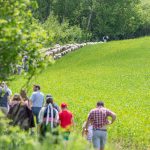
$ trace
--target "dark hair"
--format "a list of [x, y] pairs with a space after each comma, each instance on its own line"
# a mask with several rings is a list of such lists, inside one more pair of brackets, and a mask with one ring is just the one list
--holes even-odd
[[48, 97], [46, 100], [46, 104], [50, 104], [49, 103], [53, 104], [53, 98], [52, 97]]
[[40, 90], [40, 86], [38, 85], [34, 85], [34, 88], [35, 86], [37, 90]]
[[26, 90], [22, 89], [21, 88], [20, 95], [22, 98], [22, 99], [27, 100], [29, 100], [27, 96]]
[[51, 94], [47, 94], [46, 96], [46, 100], [49, 96], [50, 97], [53, 99], [52, 95]]
[[22, 99], [20, 95], [21, 94], [15, 94], [12, 99], [12, 101], [22, 101]]
[[100, 101], [98, 101], [97, 104], [97, 106], [103, 106], [104, 108], [104, 102]]

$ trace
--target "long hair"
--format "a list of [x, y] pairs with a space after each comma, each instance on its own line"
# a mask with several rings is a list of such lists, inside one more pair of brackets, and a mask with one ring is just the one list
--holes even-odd
[[21, 94], [15, 94], [12, 99], [12, 101], [16, 101], [21, 102], [23, 101], [20, 95]]
[[29, 100], [27, 96], [27, 94], [25, 90], [23, 89], [21, 89], [20, 94], [21, 97], [24, 101]]

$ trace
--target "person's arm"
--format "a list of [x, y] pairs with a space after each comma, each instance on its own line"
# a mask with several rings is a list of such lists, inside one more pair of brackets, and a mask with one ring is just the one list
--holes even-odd
[[39, 113], [38, 120], [39, 118], [39, 120], [40, 125], [43, 121], [44, 114], [45, 108], [42, 108]]
[[6, 91], [6, 93], [7, 91], [10, 97], [12, 94], [12, 92], [7, 86]]
[[7, 85], [4, 81], [3, 85], [4, 91], [8, 93], [9, 96], [13, 95], [12, 94], [12, 92], [8, 87]]
[[29, 107], [32, 107], [32, 100], [29, 99], [28, 101], [29, 103]]
[[116, 119], [116, 114], [114, 112], [107, 110], [107, 115], [111, 117], [111, 122], [110, 120], [108, 124], [112, 124]]
[[88, 116], [85, 127], [85, 131], [88, 132], [88, 127], [90, 123], [90, 122], [93, 118], [93, 114], [92, 111], [91, 111]]
[[44, 93], [43, 95], [43, 99], [42, 106], [44, 105]]
[[85, 129], [86, 133], [88, 131], [88, 127], [90, 123], [89, 117], [86, 122]]
[[57, 109], [54, 108], [55, 112], [56, 110], [56, 114], [55, 118], [54, 118], [56, 123], [59, 124], [59, 111], [58, 113]]
[[60, 110], [59, 106], [55, 103], [56, 108], [59, 113], [60, 111]]
[[86, 123], [85, 121], [82, 127], [82, 138], [84, 136], [86, 132], [85, 133], [86, 127], [85, 128]]
[[85, 127], [83, 127], [82, 130], [82, 137], [84, 137], [85, 133]]
[[33, 93], [30, 98], [32, 104], [35, 100], [35, 97]]
[[72, 126], [75, 126], [74, 117], [72, 116], [71, 122]]

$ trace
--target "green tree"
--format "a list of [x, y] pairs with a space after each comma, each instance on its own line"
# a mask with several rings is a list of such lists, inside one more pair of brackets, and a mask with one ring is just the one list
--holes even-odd
[[51, 17], [50, 15], [43, 25], [43, 28], [47, 31], [49, 36], [49, 40], [50, 44], [58, 43], [61, 44], [75, 42], [80, 42], [82, 39], [82, 34], [83, 34], [81, 29], [79, 27], [75, 26], [69, 26], [69, 23], [66, 21], [60, 24], [55, 16], [51, 15]]
[[113, 38], [122, 38], [129, 34], [133, 32], [137, 29], [139, 25], [140, 17], [138, 11], [139, 11], [138, 8], [139, 1], [137, 0], [111, 0], [113, 1], [105, 0], [95, 0], [94, 5], [94, 18], [91, 25], [91, 32], [92, 32], [94, 37], [101, 37], [104, 35], [108, 35], [112, 37]]
[[33, 11], [34, 13], [35, 18], [39, 19], [41, 22], [44, 22], [48, 17], [51, 13], [53, 9], [52, 6], [53, 8], [53, 0], [36, 0], [38, 7], [37, 9]]
[[47, 36], [46, 32], [39, 25], [32, 16], [32, 14], [29, 8], [29, 6], [30, 8], [32, 3], [28, 0], [0, 0], [0, 52], [0, 79], [8, 77], [11, 73], [12, 67], [16, 66], [17, 63], [22, 61], [21, 60], [23, 55], [25, 54], [29, 56], [29, 67], [30, 67], [29, 71], [31, 72], [37, 67], [41, 65], [41, 60], [39, 52], [36, 50], [40, 49], [46, 40]]
[[76, 17], [75, 14], [76, 16], [75, 12], [78, 11], [80, 11], [80, 0], [75, 0], [77, 1], [73, 0], [54, 0], [54, 4], [53, 5], [54, 15], [58, 16], [59, 22], [61, 23], [65, 22], [66, 19], [70, 21], [69, 22], [72, 26], [75, 21]]

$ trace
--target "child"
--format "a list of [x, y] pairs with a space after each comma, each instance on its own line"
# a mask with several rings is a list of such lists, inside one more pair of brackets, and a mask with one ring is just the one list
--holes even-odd
[[85, 124], [86, 126], [86, 122], [85, 121], [82, 127], [82, 136], [84, 137], [85, 136], [88, 141], [91, 142], [92, 142], [93, 130], [93, 126], [91, 121], [90, 123], [87, 130], [86, 129]]
[[66, 103], [62, 103], [61, 106], [61, 111], [59, 113], [59, 119], [61, 128], [64, 130], [63, 135], [64, 140], [67, 141], [69, 140], [69, 137], [71, 128], [74, 124], [74, 118], [72, 112], [71, 113], [68, 109], [68, 107]]

